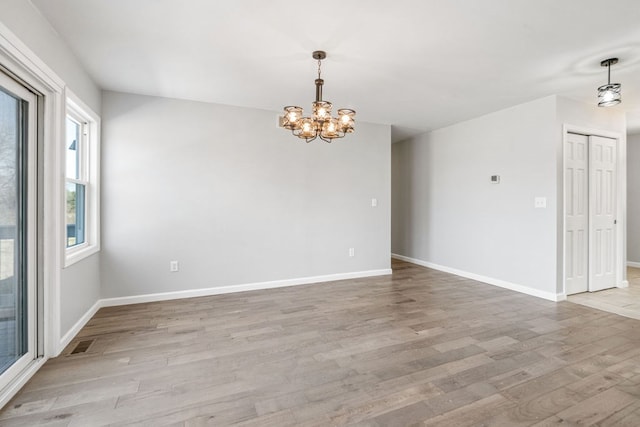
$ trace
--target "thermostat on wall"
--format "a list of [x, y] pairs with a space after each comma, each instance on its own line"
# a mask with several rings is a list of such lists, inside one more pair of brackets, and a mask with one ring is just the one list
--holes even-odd
[[498, 175], [492, 175], [490, 178], [491, 183], [495, 183], [496, 184], [500, 182], [500, 176]]

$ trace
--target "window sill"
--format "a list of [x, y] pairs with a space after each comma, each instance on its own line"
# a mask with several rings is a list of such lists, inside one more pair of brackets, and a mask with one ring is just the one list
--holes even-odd
[[65, 258], [64, 269], [76, 263], [81, 261], [90, 256], [100, 251], [100, 247], [97, 245], [88, 245], [81, 248], [76, 248], [66, 249]]

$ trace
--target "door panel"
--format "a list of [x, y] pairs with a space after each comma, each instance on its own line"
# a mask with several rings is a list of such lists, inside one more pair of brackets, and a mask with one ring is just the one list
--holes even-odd
[[566, 294], [573, 294], [588, 291], [588, 216], [589, 212], [588, 205], [588, 137], [583, 135], [568, 134], [565, 144], [565, 187], [566, 231], [565, 242], [566, 246], [565, 261], [565, 272]]
[[589, 245], [589, 262], [590, 270], [589, 291], [596, 291], [616, 286], [615, 262], [616, 256], [616, 243], [615, 234], [616, 211], [615, 207], [616, 195], [616, 140], [597, 136], [589, 136], [590, 157], [589, 161], [590, 179], [589, 204], [590, 208]]
[[0, 71], [0, 391], [36, 358], [36, 255], [37, 251], [36, 228], [36, 112], [36, 96], [10, 77]]

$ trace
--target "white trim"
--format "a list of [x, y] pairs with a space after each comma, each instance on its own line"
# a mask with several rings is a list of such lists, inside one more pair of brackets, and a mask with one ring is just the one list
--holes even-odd
[[637, 262], [627, 261], [627, 266], [629, 267], [640, 268], [640, 262]]
[[49, 313], [45, 312], [45, 354], [51, 357], [59, 355], [58, 344], [61, 333], [61, 301], [60, 297], [61, 277], [61, 272], [64, 256], [64, 235], [59, 224], [64, 223], [64, 211], [65, 207], [63, 202], [64, 188], [64, 182], [60, 173], [62, 161], [62, 146], [59, 142], [63, 136], [64, 130], [62, 124], [64, 116], [64, 93], [59, 93], [47, 103], [48, 107], [45, 113], [52, 124], [52, 129], [45, 129], [45, 156], [44, 167], [45, 171], [44, 198], [45, 212], [50, 213], [44, 217], [45, 236], [44, 253], [50, 255], [44, 257], [45, 283], [44, 282], [45, 308], [49, 308]]
[[[88, 167], [88, 174], [82, 182], [87, 185], [86, 202], [86, 221], [85, 236], [86, 240], [85, 244], [70, 248], [66, 248], [66, 238], [63, 239], [64, 253], [64, 268], [68, 267], [100, 251], [100, 149], [100, 131], [101, 121], [100, 116], [96, 113], [69, 89], [66, 88], [66, 111], [70, 111], [87, 123], [89, 139], [85, 143], [86, 157], [83, 161]], [[63, 220], [60, 225], [62, 229], [62, 235], [66, 237], [66, 224]], [[66, 165], [62, 170], [66, 172]], [[67, 183], [65, 179], [63, 186]]]
[[100, 300], [101, 307], [117, 306], [131, 304], [197, 297], [248, 291], [269, 289], [341, 280], [361, 278], [393, 274], [391, 269], [383, 269], [358, 272], [333, 274], [327, 275], [272, 281], [243, 284], [179, 291], [110, 298]]
[[599, 129], [580, 126], [569, 124], [563, 124], [563, 132], [566, 136], [567, 133], [573, 133], [588, 136], [597, 136], [609, 138], [619, 140], [621, 139], [621, 134], [617, 132]]
[[391, 254], [392, 258], [412, 263], [418, 265], [437, 270], [474, 280], [518, 292], [556, 302], [566, 300], [566, 295], [542, 291], [522, 285], [509, 282], [502, 280], [480, 275], [449, 267], [440, 265], [425, 261], [396, 254]]
[[32, 76], [50, 88], [56, 89], [61, 93], [65, 85], [63, 80], [22, 42], [18, 37], [0, 21], [0, 50], [9, 56], [12, 64], [22, 68]]
[[57, 354], [59, 355], [64, 349], [73, 339], [88, 322], [97, 312], [102, 306], [102, 300], [98, 300], [65, 334], [60, 340], [58, 344]]
[[624, 280], [619, 283], [618, 283], [617, 287], [620, 288], [628, 288], [629, 286], [629, 282], [626, 280]]

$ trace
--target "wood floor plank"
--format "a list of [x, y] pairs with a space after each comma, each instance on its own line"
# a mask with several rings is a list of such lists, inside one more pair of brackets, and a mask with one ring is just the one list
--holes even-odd
[[[251, 426], [402, 426], [406, 425], [471, 426], [591, 425], [640, 426], [640, 321], [568, 302], [554, 303], [416, 265], [393, 260], [394, 275], [258, 291], [104, 308], [98, 311], [58, 358], [51, 359], [0, 412], [1, 426], [181, 426], [186, 427], [240, 425]], [[80, 341], [91, 341], [85, 353], [71, 353]], [[640, 275], [630, 279], [630, 286], [640, 286]]]
[[635, 403], [635, 399], [630, 395], [614, 388], [609, 388], [601, 393], [597, 394], [590, 398], [585, 400], [562, 411], [555, 415], [561, 419], [577, 425], [592, 425], [605, 419], [613, 414], [622, 410], [626, 407]]

